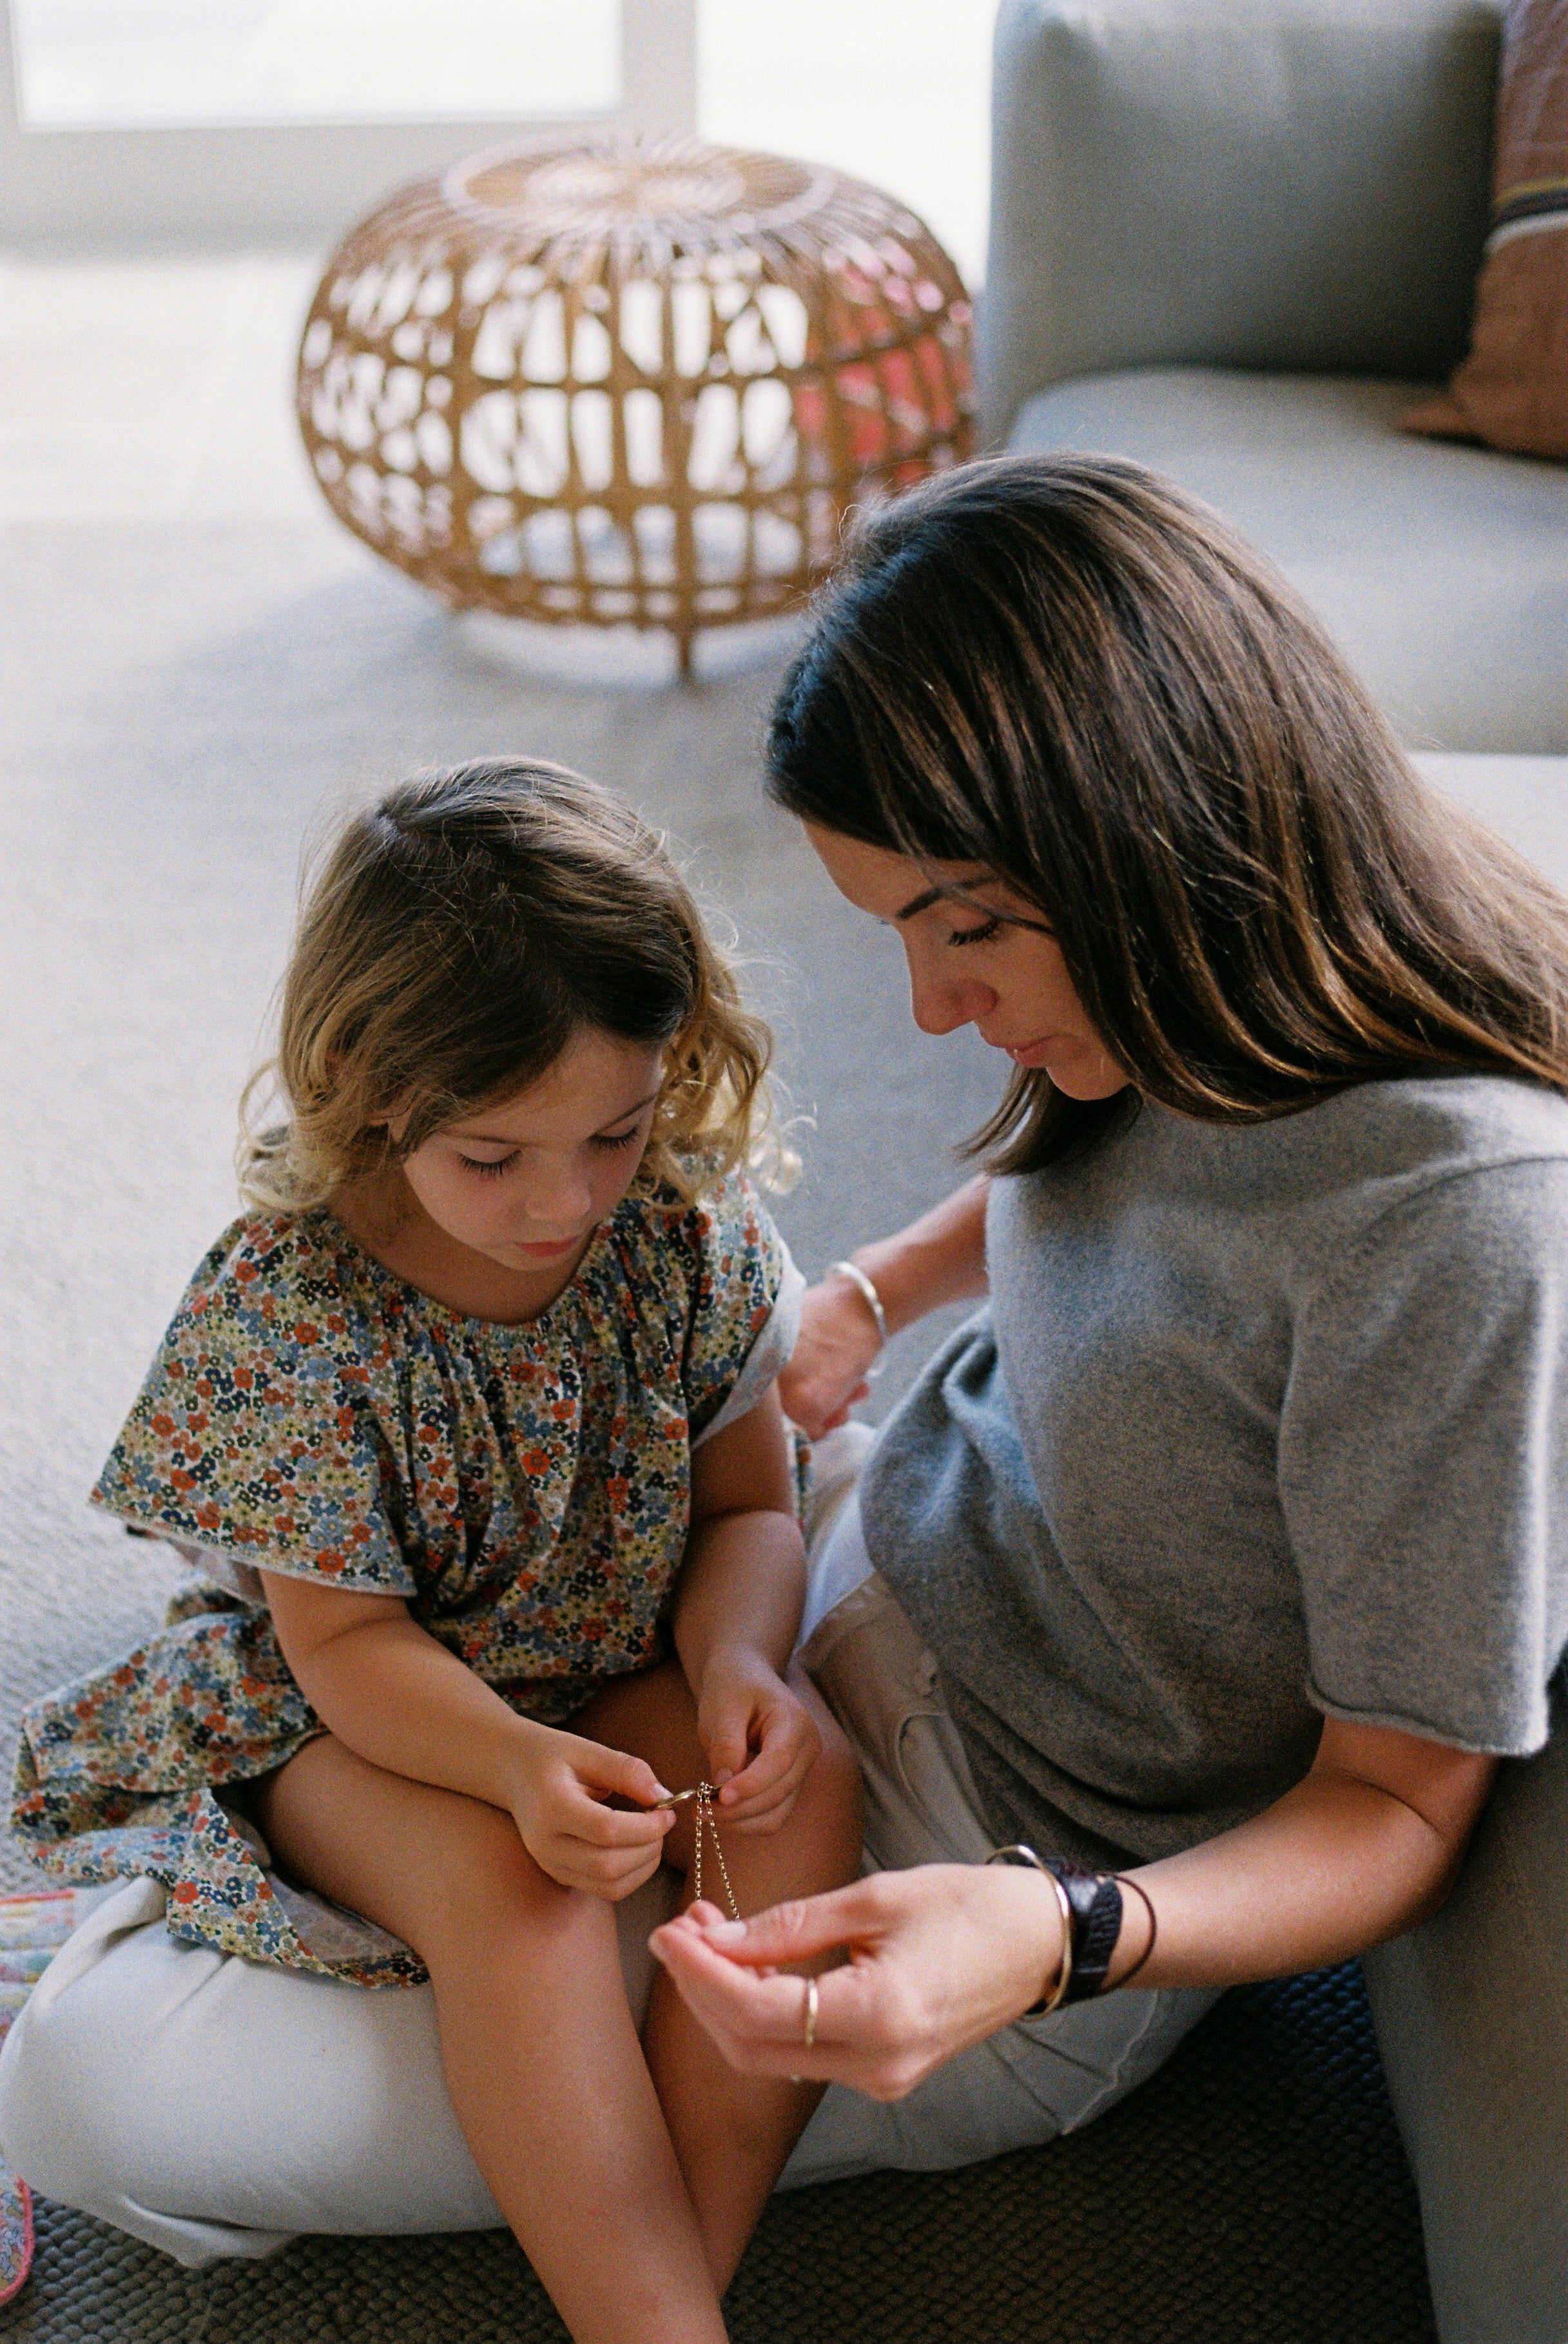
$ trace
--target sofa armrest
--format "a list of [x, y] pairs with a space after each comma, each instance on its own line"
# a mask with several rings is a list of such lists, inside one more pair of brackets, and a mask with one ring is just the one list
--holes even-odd
[[1462, 354], [1487, 217], [1500, 25], [1496, 0], [1002, 0], [996, 25], [990, 252], [980, 326], [986, 436], [1000, 445], [1022, 401], [1054, 381], [1082, 373], [1168, 363], [1438, 378]]

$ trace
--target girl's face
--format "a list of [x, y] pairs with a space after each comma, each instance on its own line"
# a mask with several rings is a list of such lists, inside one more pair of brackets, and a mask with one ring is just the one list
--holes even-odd
[[515, 1097], [442, 1128], [401, 1162], [403, 1177], [430, 1220], [456, 1241], [511, 1270], [541, 1274], [567, 1269], [594, 1229], [622, 1201], [641, 1165], [663, 1076], [663, 1053], [592, 1029], [582, 1029], [546, 1074]]
[[1043, 1068], [1066, 1096], [1086, 1101], [1108, 1098], [1128, 1086], [1128, 1077], [1106, 1049], [1075, 992], [1056, 939], [1041, 929], [1037, 909], [979, 864], [925, 863], [806, 823], [807, 837], [839, 892], [853, 904], [898, 931], [909, 966], [912, 1014], [922, 1031], [939, 1036], [972, 1023], [983, 1040], [1027, 1068]]

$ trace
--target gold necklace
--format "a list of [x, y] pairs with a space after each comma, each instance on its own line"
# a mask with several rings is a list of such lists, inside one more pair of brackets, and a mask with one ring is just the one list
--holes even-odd
[[704, 1780], [695, 1789], [696, 1806], [693, 1884], [694, 1902], [703, 1898], [703, 1843], [707, 1833], [712, 1832], [714, 1852], [731, 1915], [738, 1923], [742, 1918], [731, 1883], [722, 1849], [714, 1808], [715, 1793], [713, 1787]]

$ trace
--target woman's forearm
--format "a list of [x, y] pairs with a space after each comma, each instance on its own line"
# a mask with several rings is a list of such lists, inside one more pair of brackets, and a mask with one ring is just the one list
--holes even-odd
[[[981, 1295], [986, 1290], [985, 1227], [989, 1180], [982, 1176], [895, 1236], [859, 1248], [851, 1258], [875, 1288], [888, 1333], [895, 1333], [946, 1303]], [[793, 1421], [814, 1441], [844, 1421], [850, 1408], [866, 1394], [885, 1331], [868, 1298], [849, 1277], [831, 1275], [806, 1291], [795, 1353], [780, 1378], [780, 1396]]]
[[[848, 2085], [883, 2099], [901, 2097], [943, 2063], [1016, 2019], [1059, 1983], [1065, 1944], [1061, 1898], [1041, 1871], [939, 1862], [873, 1876], [826, 1895], [774, 1908], [736, 1925], [691, 1914], [656, 1934], [654, 1946], [690, 2006], [738, 2068], [772, 2072], [786, 2042], [792, 2071]], [[1392, 1783], [1373, 1782], [1353, 1765], [1323, 1764], [1261, 1816], [1195, 1849], [1122, 1875], [1145, 1888], [1159, 1918], [1153, 1953], [1138, 1969], [1137, 1986], [1224, 1985], [1313, 1968], [1346, 1957], [1413, 1925], [1441, 1903], [1492, 1777], [1493, 1761], [1386, 1733], [1408, 1747], [1382, 1753]], [[817, 2040], [809, 2054], [798, 2046], [799, 2005], [783, 1965], [844, 1952], [853, 1958], [820, 1975]], [[1124, 1923], [1109, 1979], [1118, 1985], [1149, 1944], [1149, 1922], [1138, 1896], [1124, 1890]], [[1338, 1739], [1368, 1748], [1382, 1729], [1351, 1729]]]
[[375, 1619], [352, 1627], [305, 1653], [289, 1657], [291, 1672], [325, 1725], [357, 1755], [390, 1772], [472, 1796], [503, 1808], [511, 1806], [521, 1760], [546, 1729], [515, 1713], [491, 1687], [409, 1617]]
[[[1158, 1916], [1155, 1953], [1138, 1973], [1139, 1985], [1226, 1985], [1300, 1972], [1342, 1961], [1413, 1926], [1441, 1904], [1463, 1852], [1470, 1819], [1455, 1829], [1445, 1816], [1438, 1822], [1392, 1790], [1355, 1775], [1315, 1769], [1274, 1805], [1249, 1822], [1182, 1854], [1138, 1869], [1130, 1875], [1148, 1893]], [[1148, 1928], [1138, 1896], [1126, 1895], [1123, 1936], [1111, 1973], [1113, 1983], [1143, 1951]], [[1468, 1760], [1477, 1811], [1491, 1778], [1491, 1761]]]
[[986, 1290], [985, 1233], [989, 1177], [981, 1175], [897, 1234], [859, 1248], [852, 1258], [875, 1286], [893, 1333], [946, 1304], [983, 1295]]

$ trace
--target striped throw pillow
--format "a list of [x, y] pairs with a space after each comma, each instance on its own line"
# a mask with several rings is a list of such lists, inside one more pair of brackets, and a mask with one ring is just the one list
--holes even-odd
[[1477, 287], [1471, 349], [1443, 394], [1405, 414], [1405, 428], [1436, 436], [1478, 440], [1505, 450], [1568, 460], [1568, 0], [1512, 0], [1504, 22], [1492, 228]]

